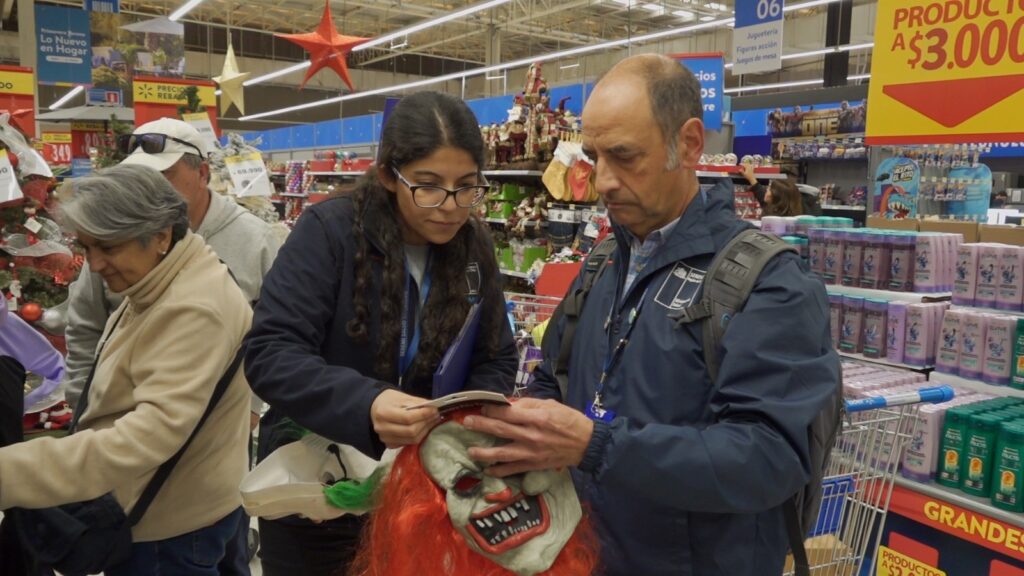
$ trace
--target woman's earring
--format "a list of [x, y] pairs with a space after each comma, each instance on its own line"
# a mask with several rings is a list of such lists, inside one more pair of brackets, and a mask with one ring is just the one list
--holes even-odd
[[166, 256], [168, 252], [168, 250], [164, 249], [165, 250], [162, 250], [158, 253], [162, 256]]

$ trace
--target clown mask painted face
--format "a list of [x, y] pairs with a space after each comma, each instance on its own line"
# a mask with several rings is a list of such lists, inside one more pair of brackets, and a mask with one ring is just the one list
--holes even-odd
[[492, 436], [468, 430], [456, 421], [449, 421], [435, 428], [420, 447], [420, 457], [426, 471], [438, 486], [445, 490], [448, 512], [454, 527], [462, 534], [470, 548], [520, 576], [537, 574], [549, 569], [574, 532], [583, 514], [568, 471], [536, 471], [504, 478], [493, 478], [482, 474], [486, 465], [468, 458], [469, 447], [491, 447], [504, 442]]

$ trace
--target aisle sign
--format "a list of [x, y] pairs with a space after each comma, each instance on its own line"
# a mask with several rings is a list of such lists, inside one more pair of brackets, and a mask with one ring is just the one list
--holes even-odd
[[784, 22], [783, 16], [784, 0], [737, 0], [735, 8], [736, 15], [733, 37], [733, 74], [743, 74], [772, 71], [781, 69], [782, 61], [783, 34]]
[[724, 61], [722, 53], [709, 53], [707, 54], [676, 54], [671, 56], [685, 66], [695, 75], [701, 86], [701, 98], [703, 105], [703, 116], [705, 128], [709, 130], [721, 130], [723, 119]]
[[23, 198], [22, 192], [18, 183], [14, 168], [11, 163], [6, 150], [0, 150], [0, 204], [11, 201]]
[[182, 114], [182, 121], [194, 127], [206, 141], [208, 152], [212, 152], [220, 147], [217, 136], [210, 120], [210, 116], [205, 112], [198, 112], [200, 113]]
[[874, 144], [957, 143], [1018, 141], [1024, 139], [1024, 127], [1019, 121], [1019, 112], [1024, 106], [1024, 3], [1020, 0], [879, 0], [869, 97], [871, 104], [867, 128], [867, 143]]
[[92, 48], [91, 41], [89, 13], [83, 9], [36, 4], [35, 8], [38, 73], [40, 83], [57, 83], [92, 84], [91, 52]]
[[239, 197], [263, 196], [268, 197], [273, 195], [273, 190], [262, 155], [258, 152], [244, 154], [225, 158], [225, 163], [228, 169], [234, 188], [235, 194]]

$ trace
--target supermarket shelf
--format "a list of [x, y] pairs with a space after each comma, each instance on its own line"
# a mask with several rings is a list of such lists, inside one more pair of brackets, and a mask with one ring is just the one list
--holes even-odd
[[935, 366], [917, 366], [894, 362], [889, 361], [885, 358], [870, 358], [861, 354], [846, 352], [838, 350], [838, 354], [843, 358], [876, 364], [896, 368], [920, 372], [925, 372], [933, 369]]
[[866, 211], [866, 206], [858, 206], [836, 205], [823, 205], [820, 207], [824, 210], [834, 210], [849, 211], [862, 212]]
[[504, 218], [493, 218], [487, 217], [489, 218], [483, 218], [484, 221], [491, 224], [498, 224], [503, 225], [507, 224], [508, 220]]
[[998, 314], [1008, 316], [1013, 316], [1021, 318], [1024, 318], [1024, 312], [1008, 310], [1002, 310], [993, 308], [969, 306], [954, 304], [952, 309], [973, 311], [989, 314]]
[[485, 177], [494, 177], [498, 178], [503, 177], [541, 177], [544, 173], [538, 170], [486, 170], [482, 172]]
[[894, 480], [896, 485], [955, 505], [985, 515], [1014, 526], [1024, 528], [1024, 515], [999, 509], [992, 505], [990, 499], [968, 495], [958, 490], [946, 487], [933, 482], [923, 483], [912, 481], [897, 475]]
[[[733, 168], [724, 166], [720, 167], [702, 166], [697, 169], [696, 174], [698, 178], [743, 178], [742, 173], [738, 167]], [[783, 180], [788, 178], [787, 174], [783, 174], [776, 172], [759, 172], [755, 171], [755, 176], [760, 180]]]
[[1022, 390], [1002, 385], [994, 385], [979, 380], [969, 379], [936, 371], [932, 371], [929, 379], [934, 381], [961, 387], [972, 390], [977, 392], [991, 394], [999, 396], [1008, 396], [1024, 398], [1024, 390]]
[[307, 194], [297, 193], [278, 193], [277, 196], [285, 197], [298, 198], [307, 198], [308, 196]]
[[893, 301], [918, 303], [923, 302], [936, 302], [949, 300], [952, 296], [952, 292], [930, 293], [901, 292], [855, 287], [829, 284], [825, 287], [830, 294], [836, 294], [869, 298], [875, 298]]
[[500, 271], [503, 275], [516, 278], [524, 279], [528, 279], [528, 274], [526, 273], [511, 270], [501, 269]]
[[357, 177], [362, 176], [365, 172], [347, 171], [307, 171], [303, 174], [313, 176], [324, 176], [347, 177]]

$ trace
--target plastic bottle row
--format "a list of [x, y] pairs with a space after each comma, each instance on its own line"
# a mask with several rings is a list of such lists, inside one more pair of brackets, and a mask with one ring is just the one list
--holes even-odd
[[865, 228], [849, 230], [823, 229], [811, 228], [808, 232], [809, 263], [813, 271], [821, 275], [827, 284], [906, 292], [933, 293], [951, 292], [954, 284], [954, 264], [963, 235], [931, 232], [916, 232]]
[[1011, 311], [1024, 311], [1024, 286], [1021, 279], [1021, 273], [1024, 268], [1024, 247], [990, 243], [960, 244], [957, 253], [956, 275], [952, 298], [954, 304], [992, 308]]
[[909, 303], [834, 294], [829, 294], [833, 344], [842, 352], [860, 354], [867, 358], [885, 359], [889, 362], [924, 368], [934, 366], [938, 349], [938, 335], [944, 312], [949, 306], [949, 302], [927, 303]]

